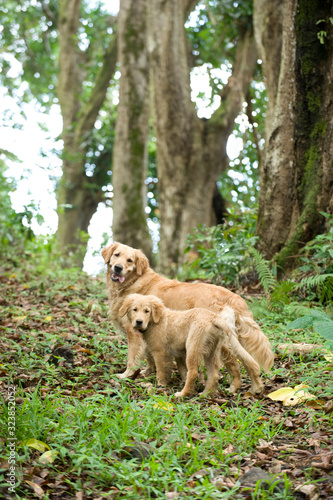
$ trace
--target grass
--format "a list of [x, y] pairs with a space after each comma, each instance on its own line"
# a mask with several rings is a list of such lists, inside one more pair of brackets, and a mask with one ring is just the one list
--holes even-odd
[[[318, 350], [307, 356], [279, 354], [271, 373], [264, 376], [266, 391], [262, 398], [253, 397], [248, 393], [249, 381], [244, 373], [244, 381], [239, 396], [227, 395], [228, 378], [222, 371], [219, 396], [207, 399], [198, 397], [179, 402], [172, 397], [182, 384], [175, 372], [171, 386], [165, 390], [156, 387], [154, 375], [147, 379], [121, 380], [114, 375], [125, 368], [127, 348], [125, 340], [116, 335], [108, 321], [104, 278], [91, 279], [77, 270], [52, 272], [37, 274], [31, 268], [12, 270], [4, 268], [2, 273], [0, 363], [0, 387], [2, 396], [0, 408], [0, 494], [3, 498], [88, 499], [112, 498], [205, 499], [295, 499], [295, 488], [310, 483], [316, 485], [319, 498], [327, 498], [331, 484], [328, 478], [330, 470], [322, 467], [322, 457], [329, 453], [332, 436], [332, 414], [326, 407], [332, 395], [332, 367]], [[288, 338], [293, 342], [321, 343], [322, 339], [311, 331], [284, 332], [290, 317], [267, 310], [260, 318], [261, 325], [274, 346]], [[305, 381], [321, 403], [317, 409], [303, 405], [287, 407], [264, 396], [282, 386], [294, 386]], [[13, 496], [8, 493], [8, 385], [15, 385], [16, 488]], [[260, 467], [271, 475], [271, 484], [266, 490], [260, 482], [247, 487], [240, 482], [243, 474], [255, 467]], [[59, 359], [58, 367], [48, 362], [51, 351], [60, 344], [66, 344], [74, 352], [74, 364]], [[43, 451], [36, 449], [34, 439], [46, 444], [53, 453], [52, 461], [43, 461]], [[145, 458], [132, 458], [133, 448], [145, 446], [147, 451]], [[276, 481], [282, 481], [281, 489], [276, 489]]]

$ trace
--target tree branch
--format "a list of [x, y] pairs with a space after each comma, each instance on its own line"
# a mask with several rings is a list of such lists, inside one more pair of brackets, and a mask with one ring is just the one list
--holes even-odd
[[80, 113], [76, 130], [76, 136], [82, 136], [92, 129], [104, 100], [111, 79], [115, 71], [117, 60], [117, 36], [115, 34], [110, 41], [109, 45], [104, 54], [101, 67], [96, 77], [96, 82], [89, 99], [87, 103], [83, 108]]

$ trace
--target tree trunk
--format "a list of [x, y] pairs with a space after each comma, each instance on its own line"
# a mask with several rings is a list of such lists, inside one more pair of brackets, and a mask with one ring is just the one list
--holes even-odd
[[65, 254], [66, 250], [71, 253], [75, 253], [77, 266], [82, 266], [87, 241], [82, 240], [81, 233], [86, 233], [90, 220], [103, 196], [101, 186], [97, 186], [95, 177], [88, 177], [85, 172], [85, 168], [88, 139], [92, 132], [99, 112], [105, 98], [109, 83], [116, 66], [116, 55], [117, 51], [115, 37], [111, 41], [104, 55], [104, 59], [96, 79], [94, 87], [87, 101], [83, 101], [83, 85], [85, 74], [82, 68], [82, 54], [78, 47], [77, 35], [79, 26], [80, 8], [80, 0], [60, 0], [59, 5], [59, 36], [60, 50], [58, 63], [59, 67], [58, 94], [63, 120], [63, 127], [62, 138], [64, 143], [63, 150], [63, 174], [58, 187], [58, 211], [59, 221], [57, 233], [57, 240], [61, 251]]
[[147, 0], [121, 0], [118, 20], [118, 56], [121, 71], [120, 90], [113, 161], [112, 181], [114, 193], [113, 200], [113, 239], [137, 248], [141, 248], [148, 258], [152, 259], [152, 246], [147, 223], [145, 208], [147, 204], [145, 181], [147, 177], [147, 151], [149, 108], [149, 69], [147, 47], [147, 31], [146, 27], [147, 5]]
[[233, 128], [234, 121], [240, 110], [256, 65], [256, 51], [253, 36], [248, 32], [238, 42], [236, 59], [233, 74], [221, 95], [221, 105], [209, 120], [197, 118], [195, 107], [191, 100], [190, 77], [190, 70], [188, 62], [188, 48], [184, 23], [189, 2], [178, 0], [167, 2], [160, 0], [149, 0], [149, 20], [151, 63], [153, 78], [155, 113], [155, 129], [157, 140], [158, 198], [161, 228], [160, 235], [159, 269], [163, 272], [168, 272], [183, 261], [187, 236], [192, 229], [199, 224], [210, 225], [212, 209], [212, 203], [216, 182], [225, 162], [227, 140]]
[[[290, 267], [300, 248], [307, 242], [324, 231], [324, 218], [319, 211], [333, 213], [333, 170], [332, 166], [333, 150], [333, 28], [329, 18], [333, 18], [333, 8], [331, 0], [296, 0], [280, 2], [274, 2], [279, 7], [274, 11], [271, 0], [255, 0], [254, 13], [256, 37], [263, 60], [269, 98], [269, 109], [266, 126], [266, 152], [264, 166], [260, 176], [260, 189], [258, 223], [259, 249], [268, 259], [274, 256], [279, 266]], [[279, 61], [279, 45], [269, 29], [272, 24], [276, 26], [282, 26], [281, 65], [269, 63], [272, 52]], [[320, 30], [327, 32], [321, 43], [317, 35]], [[282, 20], [276, 22], [275, 17], [280, 8]]]

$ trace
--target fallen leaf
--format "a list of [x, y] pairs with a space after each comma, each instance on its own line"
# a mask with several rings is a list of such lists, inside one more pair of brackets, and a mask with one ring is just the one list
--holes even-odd
[[291, 388], [289, 387], [286, 387], [279, 389], [267, 395], [267, 397], [274, 401], [283, 401], [293, 393], [295, 391]]
[[22, 443], [24, 446], [28, 446], [37, 449], [38, 451], [45, 452], [46, 449], [50, 450], [50, 447], [46, 444], [34, 438], [32, 438]]
[[37, 484], [33, 482], [26, 480], [25, 482], [30, 485], [36, 495], [41, 498], [44, 498], [45, 493], [43, 489]]
[[325, 403], [325, 402], [320, 400], [314, 399], [305, 402], [305, 406], [314, 409], [321, 409], [324, 407]]
[[306, 495], [306, 497], [312, 499], [316, 493], [316, 486], [313, 484], [306, 484], [308, 485], [303, 485], [295, 489], [297, 490], [294, 491], [299, 491]]
[[53, 463], [59, 453], [59, 451], [54, 449], [45, 452], [41, 455], [39, 459], [42, 463], [46, 464], [49, 463]]
[[81, 352], [86, 353], [92, 355], [94, 354], [94, 351], [90, 349], [83, 348], [79, 348], [75, 350], [78, 352]]
[[293, 406], [309, 400], [315, 399], [315, 396], [309, 393], [306, 389], [307, 385], [302, 384], [295, 387], [294, 389], [289, 387], [282, 388], [267, 395], [267, 397], [275, 401], [282, 401], [285, 406]]

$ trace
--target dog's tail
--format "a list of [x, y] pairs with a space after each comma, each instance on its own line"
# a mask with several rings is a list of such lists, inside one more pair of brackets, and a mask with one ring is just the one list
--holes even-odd
[[214, 325], [220, 330], [220, 334], [223, 338], [226, 334], [229, 337], [233, 336], [238, 337], [236, 329], [236, 320], [235, 311], [229, 306], [225, 306], [221, 313], [217, 315], [216, 320], [215, 318]]
[[239, 340], [242, 345], [252, 356], [259, 364], [264, 371], [268, 372], [274, 363], [274, 354], [272, 351], [271, 345], [269, 341], [253, 318], [252, 314], [249, 310], [247, 314], [240, 314], [236, 323], [236, 327]]
[[274, 363], [274, 355], [269, 341], [253, 318], [252, 314], [249, 310], [240, 312], [236, 311], [229, 306], [225, 306], [219, 315], [220, 317], [224, 318], [230, 327], [235, 330], [239, 341], [245, 349], [258, 363], [264, 371], [268, 372]]

